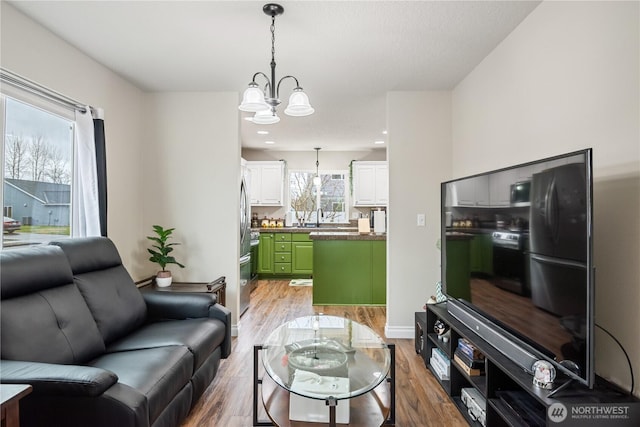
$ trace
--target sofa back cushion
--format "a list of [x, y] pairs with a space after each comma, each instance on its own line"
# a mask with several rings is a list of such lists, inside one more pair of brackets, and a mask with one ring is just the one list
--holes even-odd
[[2, 280], [0, 290], [0, 297], [3, 301], [18, 296], [31, 294], [38, 291], [72, 283], [73, 279], [71, 269], [61, 248], [40, 245], [11, 249], [0, 250], [0, 272]]
[[62, 249], [68, 260], [73, 274], [73, 278], [88, 306], [95, 320], [106, 345], [125, 335], [142, 325], [146, 319], [146, 305], [142, 296], [132, 279], [122, 264], [121, 259], [115, 246], [109, 238], [99, 237], [71, 239], [52, 243]]
[[2, 359], [31, 361], [49, 363], [80, 364], [97, 357], [105, 351], [105, 346], [96, 324], [73, 279], [70, 267], [62, 251], [55, 247], [40, 246], [0, 251], [0, 272], [1, 294], [0, 326], [1, 334], [0, 351]]

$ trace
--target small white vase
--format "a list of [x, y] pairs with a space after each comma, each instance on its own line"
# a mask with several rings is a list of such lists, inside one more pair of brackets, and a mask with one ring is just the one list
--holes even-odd
[[155, 280], [158, 287], [167, 287], [171, 285], [172, 281], [172, 276], [170, 271], [158, 271], [157, 275]]

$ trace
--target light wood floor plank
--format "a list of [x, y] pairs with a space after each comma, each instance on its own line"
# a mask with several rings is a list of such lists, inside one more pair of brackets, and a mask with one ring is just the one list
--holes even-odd
[[[228, 359], [222, 361], [216, 377], [194, 408], [182, 427], [220, 426], [229, 427], [252, 427], [253, 359], [253, 346], [262, 343], [272, 330], [283, 323], [295, 318], [321, 312], [330, 315], [348, 317], [371, 328], [383, 337], [387, 311], [384, 307], [312, 306], [312, 287], [288, 286], [289, 280], [260, 280], [257, 288], [251, 295], [251, 306], [240, 320], [240, 336], [233, 339], [232, 353]], [[436, 380], [426, 368], [420, 356], [416, 354], [413, 339], [388, 339], [388, 343], [396, 344], [396, 426], [403, 427], [442, 426], [466, 426], [467, 424], [455, 406], [448, 398]], [[267, 419], [264, 409], [260, 408], [259, 419]]]

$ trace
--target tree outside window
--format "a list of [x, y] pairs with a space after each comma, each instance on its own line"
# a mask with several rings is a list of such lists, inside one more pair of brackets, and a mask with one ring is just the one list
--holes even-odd
[[312, 183], [316, 172], [302, 171], [292, 171], [289, 176], [290, 200], [290, 206], [299, 224], [312, 223], [348, 223], [348, 213], [345, 208], [347, 204], [347, 184], [345, 178], [348, 174], [342, 171], [336, 173], [320, 172], [321, 184], [319, 189]]

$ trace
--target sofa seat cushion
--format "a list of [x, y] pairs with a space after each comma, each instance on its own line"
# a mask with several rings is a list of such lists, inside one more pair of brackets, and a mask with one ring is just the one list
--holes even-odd
[[14, 298], [2, 300], [1, 317], [1, 351], [2, 359], [17, 360], [58, 364], [82, 364], [105, 352], [105, 346], [96, 324], [88, 308], [77, 287], [73, 283]]
[[107, 347], [107, 352], [116, 352], [176, 345], [186, 346], [194, 356], [194, 372], [198, 369], [217, 347], [221, 345], [225, 337], [225, 324], [218, 319], [198, 318], [196, 319], [172, 320], [163, 321], [147, 324], [123, 338], [113, 343]]
[[89, 365], [108, 370], [115, 373], [118, 377], [118, 382], [134, 388], [146, 396], [149, 410], [149, 420], [151, 425], [182, 389], [189, 384], [193, 370], [193, 356], [185, 346], [167, 346], [105, 354], [93, 360]]

